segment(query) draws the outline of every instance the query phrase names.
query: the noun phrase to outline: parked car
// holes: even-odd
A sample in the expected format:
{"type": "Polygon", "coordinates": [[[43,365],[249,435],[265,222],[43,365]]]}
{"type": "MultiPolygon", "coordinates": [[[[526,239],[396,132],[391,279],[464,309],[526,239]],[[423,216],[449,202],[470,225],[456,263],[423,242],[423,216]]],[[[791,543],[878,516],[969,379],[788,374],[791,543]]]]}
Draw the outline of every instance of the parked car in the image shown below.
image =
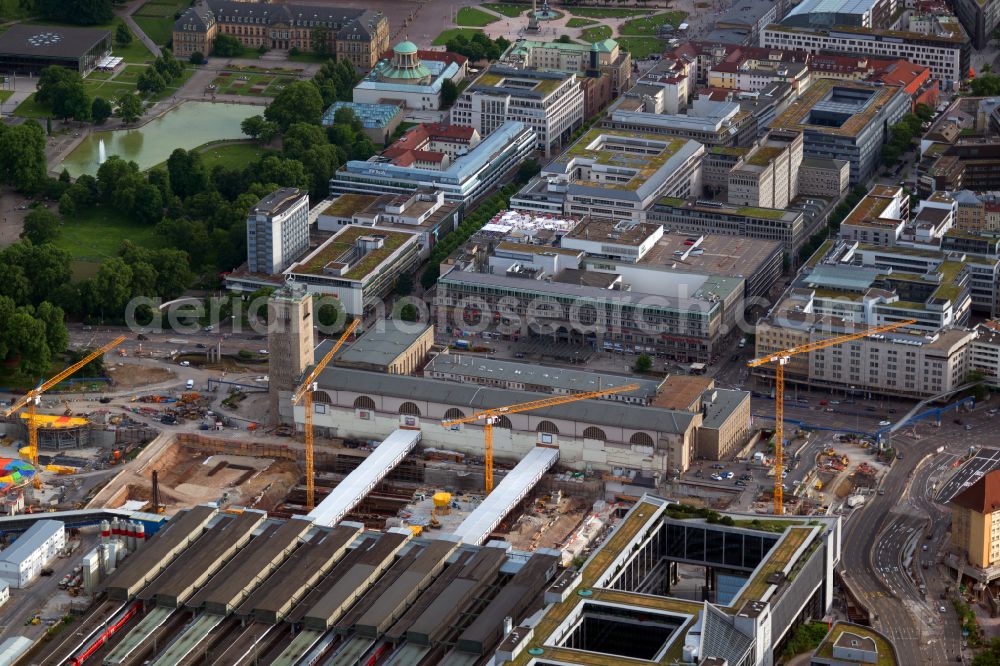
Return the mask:
{"type": "Polygon", "coordinates": [[[892,424],[891,421],[885,420],[883,420],[879,422],[879,426],[889,426],[892,424]]]}
{"type": "Polygon", "coordinates": [[[973,428],[974,427],[970,424],[966,424],[963,428],[967,431],[971,431],[973,428]]]}
{"type": "Polygon", "coordinates": [[[734,472],[728,471],[722,474],[723,478],[727,479],[731,479],[735,476],[734,472]]]}
{"type": "Polygon", "coordinates": [[[180,360],[179,365],[183,367],[188,367],[190,366],[190,362],[188,361],[181,361],[180,360]]]}
{"type": "Polygon", "coordinates": [[[716,473],[712,473],[714,474],[711,474],[710,478],[715,481],[721,481],[722,477],[718,474],[716,473]]]}

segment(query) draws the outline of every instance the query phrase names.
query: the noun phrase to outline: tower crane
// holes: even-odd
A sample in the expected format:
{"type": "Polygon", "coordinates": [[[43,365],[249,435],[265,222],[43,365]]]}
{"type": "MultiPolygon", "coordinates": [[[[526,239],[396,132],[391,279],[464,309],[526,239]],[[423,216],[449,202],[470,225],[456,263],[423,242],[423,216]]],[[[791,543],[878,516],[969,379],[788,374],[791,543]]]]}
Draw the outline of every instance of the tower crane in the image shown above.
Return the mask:
{"type": "Polygon", "coordinates": [[[60,383],[94,360],[119,345],[126,340],[126,336],[121,336],[89,354],[83,359],[69,366],[20,398],[4,413],[5,419],[25,407],[28,413],[27,424],[29,440],[29,456],[31,464],[37,469],[34,478],[34,488],[40,488],[40,482],[37,471],[38,465],[38,424],[36,418],[36,410],[42,394],[60,383]]]}
{"type": "Polygon", "coordinates": [[[315,492],[314,475],[314,447],[313,424],[313,393],[317,388],[316,381],[319,375],[326,367],[343,344],[354,331],[360,323],[360,319],[354,319],[333,346],[308,375],[292,396],[292,405],[302,403],[305,411],[305,447],[306,477],[306,509],[310,512],[314,507],[315,492]]]}
{"type": "Polygon", "coordinates": [[[484,423],[483,427],[485,447],[485,493],[490,493],[493,489],[493,426],[501,416],[575,402],[611,394],[633,391],[641,387],[637,384],[629,384],[603,390],[546,398],[534,401],[479,411],[469,416],[442,421],[442,426],[447,427],[460,424],[469,423],[482,419],[484,423]]]}
{"type": "Polygon", "coordinates": [[[791,357],[830,347],[876,334],[891,331],[916,323],[916,319],[869,328],[863,331],[812,342],[788,349],[774,352],[748,362],[749,368],[775,363],[775,480],[773,506],[775,515],[783,515],[783,424],[784,402],[784,367],[790,361],[791,357]]]}

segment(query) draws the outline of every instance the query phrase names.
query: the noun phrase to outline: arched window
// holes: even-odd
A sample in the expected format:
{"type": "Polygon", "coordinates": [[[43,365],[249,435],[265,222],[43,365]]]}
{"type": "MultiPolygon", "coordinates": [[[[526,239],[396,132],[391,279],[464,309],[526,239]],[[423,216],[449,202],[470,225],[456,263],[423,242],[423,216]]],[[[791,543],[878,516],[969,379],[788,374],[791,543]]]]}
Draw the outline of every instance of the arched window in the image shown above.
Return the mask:
{"type": "Polygon", "coordinates": [[[509,418],[503,415],[499,415],[496,419],[492,425],[496,428],[512,429],[512,424],[509,418]]]}
{"type": "Polygon", "coordinates": [[[314,403],[318,403],[331,404],[332,400],[329,394],[325,391],[314,391],[312,399],[314,403]]]}
{"type": "Polygon", "coordinates": [[[419,408],[415,403],[411,402],[404,402],[399,408],[398,414],[402,415],[421,416],[421,413],[419,408]]]}
{"type": "Polygon", "coordinates": [[[546,420],[547,421],[541,421],[537,426],[536,431],[540,433],[559,434],[559,430],[555,424],[551,422],[546,420]]]}
{"type": "Polygon", "coordinates": [[[353,405],[355,409],[373,410],[377,409],[374,401],[371,397],[367,396],[360,396],[355,399],[353,405]]]}
{"type": "Polygon", "coordinates": [[[586,439],[591,439],[595,440],[606,441],[607,439],[606,433],[600,428],[594,427],[592,426],[587,428],[583,432],[583,437],[586,439]]]}
{"type": "Polygon", "coordinates": [[[444,416],[444,420],[447,420],[460,418],[464,418],[465,414],[460,410],[456,408],[450,408],[445,412],[444,416]]]}
{"type": "Polygon", "coordinates": [[[654,442],[652,438],[646,433],[642,432],[636,432],[630,439],[630,443],[638,445],[647,446],[653,446],[654,442]]]}

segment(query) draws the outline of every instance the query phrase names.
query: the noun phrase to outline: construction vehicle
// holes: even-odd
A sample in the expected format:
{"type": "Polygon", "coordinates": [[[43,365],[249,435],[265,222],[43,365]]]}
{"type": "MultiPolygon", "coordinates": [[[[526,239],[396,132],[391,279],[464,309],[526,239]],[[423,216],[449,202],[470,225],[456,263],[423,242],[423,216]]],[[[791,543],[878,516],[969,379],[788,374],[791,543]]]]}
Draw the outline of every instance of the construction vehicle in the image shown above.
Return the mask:
{"type": "MultiPolygon", "coordinates": [[[[125,341],[125,335],[119,337],[86,356],[85,358],[71,365],[20,398],[4,413],[4,417],[9,417],[27,406],[28,413],[27,426],[29,438],[29,460],[36,469],[38,468],[38,422],[36,418],[36,410],[41,398],[41,395],[74,374],[92,361],[102,356],[125,341]]],[[[34,474],[34,488],[41,488],[39,475],[34,474]]]]}
{"type": "Polygon", "coordinates": [[[306,479],[306,512],[311,512],[315,505],[314,453],[313,418],[313,393],[317,388],[316,381],[320,373],[324,370],[343,344],[354,331],[361,322],[355,318],[328,352],[313,369],[292,396],[292,405],[302,403],[305,413],[305,445],[306,479]]]}
{"type": "Polygon", "coordinates": [[[493,426],[502,418],[509,414],[517,413],[580,401],[611,394],[627,392],[639,389],[639,384],[630,384],[622,386],[596,391],[563,396],[559,396],[513,405],[479,411],[474,413],[470,416],[442,421],[442,426],[448,428],[460,424],[483,420],[485,459],[485,491],[488,495],[493,490],[493,426]]]}
{"type": "Polygon", "coordinates": [[[891,331],[914,324],[917,320],[906,320],[906,321],[869,328],[864,331],[812,342],[788,349],[774,352],[762,357],[749,361],[747,365],[752,368],[773,363],[775,367],[775,438],[774,475],[775,481],[773,503],[775,515],[783,515],[783,490],[782,486],[784,431],[784,369],[791,357],[838,345],[847,342],[864,338],[871,335],[891,331]]]}
{"type": "Polygon", "coordinates": [[[63,397],[62,402],[64,406],[64,416],[69,417],[73,415],[72,410],[67,400],[63,397]]]}

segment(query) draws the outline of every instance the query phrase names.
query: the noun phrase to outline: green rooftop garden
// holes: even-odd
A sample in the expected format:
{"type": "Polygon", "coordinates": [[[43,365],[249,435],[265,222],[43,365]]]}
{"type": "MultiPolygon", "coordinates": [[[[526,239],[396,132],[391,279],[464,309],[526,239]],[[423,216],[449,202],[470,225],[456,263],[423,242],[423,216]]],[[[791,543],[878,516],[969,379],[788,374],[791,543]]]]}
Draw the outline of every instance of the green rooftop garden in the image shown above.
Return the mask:
{"type": "Polygon", "coordinates": [[[848,632],[853,633],[865,638],[871,638],[876,643],[877,659],[877,666],[897,666],[898,662],[891,644],[879,634],[866,627],[854,625],[847,625],[838,622],[833,628],[825,640],[816,651],[816,656],[829,659],[833,659],[833,646],[843,633],[848,632]]]}
{"type": "Polygon", "coordinates": [[[741,207],[736,210],[738,214],[752,217],[756,217],[775,220],[780,219],[785,215],[786,211],[779,209],[771,209],[752,207],[741,207]]]}
{"type": "MultiPolygon", "coordinates": [[[[635,170],[635,172],[627,183],[602,183],[603,187],[613,189],[636,189],[645,182],[686,144],[688,140],[666,136],[619,130],[599,129],[592,129],[587,132],[562,155],[556,161],[564,165],[575,158],[589,159],[598,164],[635,170]],[[660,146],[659,152],[631,152],[603,147],[617,142],[628,143],[629,138],[652,142],[660,146]],[[589,147],[601,137],[605,138],[594,148],[589,147]]],[[[656,147],[644,143],[642,147],[645,151],[656,147]]]]}
{"type": "Polygon", "coordinates": [[[358,238],[367,235],[376,235],[384,237],[383,247],[370,252],[354,265],[350,269],[343,277],[347,279],[362,279],[413,236],[410,234],[366,227],[350,226],[335,236],[333,240],[307,262],[299,265],[296,272],[322,275],[324,266],[336,260],[351,249],[358,238]]]}
{"type": "Polygon", "coordinates": [[[709,149],[709,153],[737,156],[745,156],[751,149],[744,147],[718,146],[714,146],[709,149]]]}
{"type": "Polygon", "coordinates": [[[834,243],[834,239],[826,239],[806,262],[804,265],[811,268],[814,268],[830,250],[834,243]]]}
{"type": "Polygon", "coordinates": [[[781,154],[782,149],[777,147],[764,146],[755,151],[747,158],[746,163],[755,166],[766,166],[781,154]]]}
{"type": "Polygon", "coordinates": [[[685,200],[680,198],[674,197],[662,197],[659,202],[664,205],[677,207],[684,206],[685,200]]]}
{"type": "Polygon", "coordinates": [[[347,217],[367,206],[378,197],[373,196],[356,194],[342,194],[328,206],[320,214],[340,217],[347,217]]]}

